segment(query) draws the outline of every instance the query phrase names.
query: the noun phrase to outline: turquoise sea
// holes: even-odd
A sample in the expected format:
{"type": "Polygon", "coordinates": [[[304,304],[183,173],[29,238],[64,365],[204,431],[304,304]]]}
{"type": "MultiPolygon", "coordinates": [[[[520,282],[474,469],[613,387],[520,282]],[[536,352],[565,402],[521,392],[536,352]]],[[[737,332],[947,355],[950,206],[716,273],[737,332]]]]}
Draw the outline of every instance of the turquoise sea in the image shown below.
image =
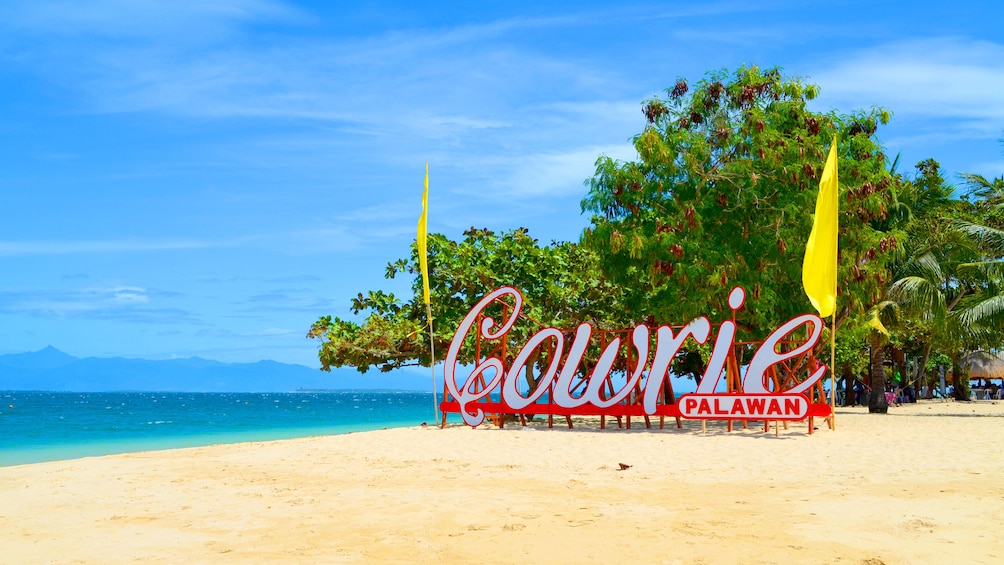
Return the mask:
{"type": "Polygon", "coordinates": [[[252,441],[259,441],[373,430],[390,427],[412,426],[434,421],[432,393],[417,392],[340,391],[280,393],[237,393],[121,392],[89,393],[0,391],[0,466],[4,466],[118,453],[252,441]]]}

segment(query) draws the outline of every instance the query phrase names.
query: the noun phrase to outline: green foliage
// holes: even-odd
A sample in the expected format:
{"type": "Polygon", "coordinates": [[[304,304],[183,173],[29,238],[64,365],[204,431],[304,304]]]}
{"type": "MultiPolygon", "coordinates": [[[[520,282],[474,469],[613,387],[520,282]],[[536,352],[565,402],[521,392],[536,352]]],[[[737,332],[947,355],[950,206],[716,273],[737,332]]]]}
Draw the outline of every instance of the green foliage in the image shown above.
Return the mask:
{"type": "MultiPolygon", "coordinates": [[[[848,364],[852,374],[862,374],[867,368],[869,360],[866,349],[862,347],[868,338],[871,330],[864,320],[855,320],[854,323],[845,324],[837,334],[835,353],[835,365],[834,370],[839,372],[838,368],[848,364]]],[[[829,343],[829,330],[827,329],[820,341],[824,343],[829,343]]]]}
{"type": "Polygon", "coordinates": [[[966,383],[957,366],[959,360],[967,351],[999,349],[1002,345],[1001,332],[1004,327],[1004,278],[1001,260],[1004,255],[1004,240],[999,229],[1001,193],[994,188],[994,183],[975,175],[962,175],[970,189],[967,199],[951,200],[953,189],[945,180],[936,161],[929,159],[917,164],[917,174],[904,193],[905,201],[912,211],[910,220],[903,229],[906,235],[895,265],[895,277],[888,290],[888,297],[902,307],[904,322],[894,329],[898,347],[920,356],[919,365],[927,368],[932,358],[941,357],[941,365],[952,365],[957,395],[966,400],[966,383]]]}
{"type": "MultiPolygon", "coordinates": [[[[1004,238],[1000,237],[999,219],[1002,203],[1001,197],[985,187],[979,189],[971,186],[970,195],[975,201],[965,200],[947,201],[934,208],[933,212],[914,224],[910,231],[910,244],[923,252],[919,259],[906,265],[912,269],[903,280],[910,282],[925,276],[933,283],[928,287],[907,288],[909,297],[920,300],[921,309],[934,310],[939,322],[949,325],[958,348],[968,350],[979,347],[995,348],[1000,346],[999,331],[1004,321],[999,303],[1004,295],[1004,270],[1001,262],[1004,257],[1004,238]],[[940,297],[932,296],[936,290],[940,297]]],[[[940,181],[935,161],[926,161],[917,165],[921,173],[917,183],[922,185],[926,176],[940,181]],[[933,163],[933,174],[923,167],[928,163],[933,163]]],[[[974,175],[964,175],[970,182],[974,175]]],[[[893,290],[902,284],[898,280],[893,290]]]]}
{"type": "MultiPolygon", "coordinates": [[[[575,244],[563,243],[542,246],[523,229],[497,234],[485,229],[470,228],[459,243],[438,234],[430,234],[428,240],[432,311],[435,331],[435,349],[443,356],[459,323],[483,296],[505,284],[519,289],[524,298],[523,314],[534,323],[516,324],[511,333],[512,341],[519,343],[544,326],[572,329],[582,322],[589,322],[598,328],[621,328],[624,309],[618,303],[619,290],[606,283],[595,267],[597,260],[593,252],[575,244]]],[[[361,324],[328,316],[320,318],[311,328],[308,337],[321,340],[319,356],[323,368],[353,366],[364,372],[373,365],[385,371],[408,365],[431,363],[429,337],[416,249],[413,245],[412,257],[388,264],[386,275],[389,279],[402,275],[412,276],[414,296],[409,302],[400,302],[395,296],[376,291],[352,300],[353,313],[370,312],[361,324]]],[[[461,352],[460,363],[475,361],[474,341],[469,338],[461,352]]]]}
{"type": "Polygon", "coordinates": [[[886,266],[898,244],[896,234],[883,232],[900,178],[885,169],[883,148],[873,138],[877,125],[886,121],[889,113],[879,109],[847,115],[813,113],[805,107],[818,88],[781,75],[778,69],[743,68],[732,74],[724,72],[710,74],[689,94],[689,85],[681,78],[665,97],[648,100],[643,110],[649,124],[634,140],[639,161],[619,162],[601,156],[582,207],[592,214],[593,227],[586,231],[582,243],[598,253],[603,273],[624,290],[626,304],[637,320],[651,314],[660,322],[682,322],[703,314],[715,320],[731,316],[726,301],[730,288],[740,284],[749,292],[746,308],[736,318],[748,339],[759,339],[792,316],[812,310],[801,288],[802,257],[811,226],[820,175],[834,134],[838,137],[840,200],[839,318],[861,313],[877,300],[889,276],[886,266]]]}

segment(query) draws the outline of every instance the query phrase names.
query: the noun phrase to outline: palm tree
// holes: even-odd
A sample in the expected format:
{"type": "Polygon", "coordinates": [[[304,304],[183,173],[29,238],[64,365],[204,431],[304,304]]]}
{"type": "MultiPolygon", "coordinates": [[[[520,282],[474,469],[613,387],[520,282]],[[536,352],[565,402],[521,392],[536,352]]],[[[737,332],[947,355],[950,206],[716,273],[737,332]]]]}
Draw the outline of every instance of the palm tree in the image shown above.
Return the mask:
{"type": "Polygon", "coordinates": [[[950,200],[953,188],[945,182],[935,161],[927,160],[917,164],[918,174],[904,198],[914,213],[905,230],[906,237],[887,293],[888,297],[914,319],[914,327],[923,328],[927,338],[923,344],[918,370],[922,371],[935,345],[954,360],[953,383],[957,398],[968,399],[968,379],[963,378],[958,362],[967,349],[980,342],[984,334],[985,323],[991,318],[988,313],[992,275],[991,269],[979,267],[986,260],[984,238],[979,236],[983,227],[967,209],[967,202],[950,200]]]}
{"type": "Polygon", "coordinates": [[[988,179],[982,175],[971,173],[964,173],[960,175],[968,189],[967,197],[973,201],[975,221],[964,219],[956,222],[957,229],[975,241],[979,245],[980,257],[971,263],[960,266],[961,270],[980,291],[980,297],[967,297],[965,308],[959,315],[963,323],[975,327],[986,347],[995,348],[1001,344],[994,332],[1004,326],[1004,176],[988,179]]]}
{"type": "Polygon", "coordinates": [[[959,362],[967,351],[1000,349],[1003,344],[1001,337],[1004,326],[1004,176],[988,179],[983,175],[968,173],[960,175],[967,191],[961,200],[950,200],[952,189],[941,176],[936,161],[928,160],[917,164],[919,173],[906,197],[915,215],[906,230],[903,259],[897,266],[897,273],[888,290],[889,297],[907,308],[927,329],[928,338],[923,348],[922,368],[935,346],[952,359],[952,373],[956,399],[969,400],[967,371],[959,362]]]}
{"type": "Polygon", "coordinates": [[[999,177],[992,179],[988,179],[983,175],[972,173],[961,173],[960,175],[964,184],[968,187],[970,196],[983,200],[994,205],[999,205],[1004,198],[1004,176],[999,177]]]}
{"type": "Polygon", "coordinates": [[[883,307],[884,302],[876,306],[872,312],[871,329],[869,333],[869,376],[871,391],[868,402],[869,413],[888,413],[888,404],[884,392],[886,387],[884,343],[889,334],[880,319],[884,317],[881,312],[888,309],[883,307]]]}

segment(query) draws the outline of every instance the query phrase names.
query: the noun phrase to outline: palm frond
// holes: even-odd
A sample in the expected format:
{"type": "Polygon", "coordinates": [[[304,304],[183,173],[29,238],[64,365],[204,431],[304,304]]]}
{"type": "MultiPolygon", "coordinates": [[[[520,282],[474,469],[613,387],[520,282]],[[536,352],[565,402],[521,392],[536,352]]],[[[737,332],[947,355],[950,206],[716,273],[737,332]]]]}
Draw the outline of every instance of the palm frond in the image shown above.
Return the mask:
{"type": "Polygon", "coordinates": [[[998,260],[989,260],[985,261],[970,262],[959,264],[957,268],[960,277],[981,280],[986,286],[993,287],[997,287],[1004,279],[1004,261],[998,260]]]}
{"type": "Polygon", "coordinates": [[[1004,320],[1004,294],[997,294],[978,301],[959,310],[959,319],[963,325],[973,327],[989,325],[1004,320]]]}
{"type": "Polygon", "coordinates": [[[1004,197],[1004,177],[1000,177],[992,179],[988,179],[982,175],[973,173],[960,173],[963,183],[968,189],[968,194],[984,200],[998,200],[1004,197]]]}
{"type": "Polygon", "coordinates": [[[889,288],[889,295],[891,299],[911,310],[922,312],[936,319],[943,319],[946,313],[945,297],[941,292],[940,284],[924,277],[914,276],[906,276],[895,281],[889,288]]]}
{"type": "Polygon", "coordinates": [[[917,258],[913,263],[917,270],[917,273],[934,283],[941,284],[945,279],[941,266],[937,258],[933,252],[927,252],[917,258]]]}
{"type": "Polygon", "coordinates": [[[951,223],[950,227],[971,238],[977,243],[982,244],[988,247],[990,251],[997,254],[1004,255],[1004,230],[966,220],[956,220],[951,223]]]}

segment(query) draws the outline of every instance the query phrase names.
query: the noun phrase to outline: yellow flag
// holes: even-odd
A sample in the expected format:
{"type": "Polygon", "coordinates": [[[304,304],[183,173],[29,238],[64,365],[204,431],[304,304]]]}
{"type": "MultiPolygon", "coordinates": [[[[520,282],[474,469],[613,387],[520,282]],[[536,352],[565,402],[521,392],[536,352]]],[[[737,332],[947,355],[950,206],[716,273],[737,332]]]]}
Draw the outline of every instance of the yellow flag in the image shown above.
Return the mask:
{"type": "Polygon", "coordinates": [[[835,135],[820,181],[820,188],[816,203],[814,223],[806,247],[802,275],[805,292],[813,306],[823,318],[833,315],[835,311],[837,290],[838,211],[838,183],[836,137],[835,135]]]}
{"type": "Polygon", "coordinates": [[[427,221],[428,199],[428,163],[426,163],[426,168],[422,201],[422,212],[418,221],[417,232],[417,243],[420,266],[423,282],[423,291],[425,304],[430,306],[430,290],[428,270],[427,251],[427,221]]]}

